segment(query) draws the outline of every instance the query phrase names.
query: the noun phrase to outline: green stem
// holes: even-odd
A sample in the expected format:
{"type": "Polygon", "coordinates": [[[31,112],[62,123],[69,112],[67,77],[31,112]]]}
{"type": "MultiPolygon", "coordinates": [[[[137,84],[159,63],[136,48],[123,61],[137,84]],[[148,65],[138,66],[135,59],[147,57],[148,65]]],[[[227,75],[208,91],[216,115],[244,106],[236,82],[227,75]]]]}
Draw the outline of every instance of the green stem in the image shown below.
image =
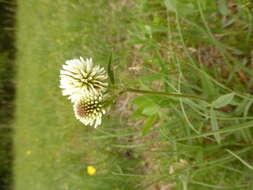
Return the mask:
{"type": "Polygon", "coordinates": [[[173,97],[186,98],[200,100],[204,101],[209,103],[210,102],[206,99],[191,95],[180,94],[170,93],[165,92],[153,91],[143,90],[128,88],[127,88],[120,92],[120,94],[121,94],[125,92],[133,92],[141,94],[148,94],[155,95],[168,96],[173,97]]]}

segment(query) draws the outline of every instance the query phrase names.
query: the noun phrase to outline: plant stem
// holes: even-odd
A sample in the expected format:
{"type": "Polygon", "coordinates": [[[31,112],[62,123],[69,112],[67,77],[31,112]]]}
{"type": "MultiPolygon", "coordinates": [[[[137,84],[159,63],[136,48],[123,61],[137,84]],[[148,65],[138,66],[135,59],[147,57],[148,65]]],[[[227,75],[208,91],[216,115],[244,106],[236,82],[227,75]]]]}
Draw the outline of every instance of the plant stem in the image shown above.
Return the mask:
{"type": "Polygon", "coordinates": [[[120,92],[120,94],[121,94],[125,92],[132,92],[142,94],[146,94],[166,96],[174,97],[185,98],[200,100],[204,101],[208,103],[210,102],[206,99],[199,97],[191,95],[181,94],[169,93],[165,92],[153,91],[143,90],[128,88],[127,88],[120,92]]]}

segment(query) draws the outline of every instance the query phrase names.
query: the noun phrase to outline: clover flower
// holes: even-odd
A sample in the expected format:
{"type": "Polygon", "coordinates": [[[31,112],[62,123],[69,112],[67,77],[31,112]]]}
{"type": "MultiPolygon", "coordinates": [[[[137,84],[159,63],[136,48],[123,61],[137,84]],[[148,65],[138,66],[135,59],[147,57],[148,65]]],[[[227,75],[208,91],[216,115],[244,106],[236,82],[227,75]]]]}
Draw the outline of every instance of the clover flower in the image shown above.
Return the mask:
{"type": "Polygon", "coordinates": [[[103,107],[103,99],[102,94],[92,93],[88,94],[85,94],[78,99],[74,104],[74,109],[75,117],[83,123],[83,124],[91,126],[95,126],[93,127],[95,128],[101,124],[102,119],[102,115],[105,114],[105,110],[103,107]]]}
{"type": "Polygon", "coordinates": [[[67,60],[63,66],[63,68],[60,72],[60,88],[62,88],[62,94],[65,96],[70,96],[68,97],[73,103],[76,101],[80,98],[80,95],[93,93],[91,94],[99,94],[105,91],[108,85],[106,81],[107,77],[106,71],[102,68],[98,66],[93,66],[92,58],[84,60],[81,56],[80,59],[77,59],[67,60]]]}

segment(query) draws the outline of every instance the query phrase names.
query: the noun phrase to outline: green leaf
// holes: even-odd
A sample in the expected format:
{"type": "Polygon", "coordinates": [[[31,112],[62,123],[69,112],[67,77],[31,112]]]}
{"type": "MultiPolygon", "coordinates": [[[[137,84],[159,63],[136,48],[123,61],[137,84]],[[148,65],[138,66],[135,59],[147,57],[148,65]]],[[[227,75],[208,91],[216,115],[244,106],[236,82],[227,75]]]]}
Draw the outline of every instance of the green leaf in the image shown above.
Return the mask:
{"type": "Polygon", "coordinates": [[[111,84],[114,84],[115,82],[114,77],[114,73],[111,65],[112,63],[112,53],[111,53],[109,58],[107,70],[111,84]]]}
{"type": "MultiPolygon", "coordinates": [[[[211,126],[213,131],[215,131],[219,130],[219,128],[217,120],[215,111],[214,111],[212,107],[210,112],[211,120],[211,126]]],[[[221,144],[221,137],[219,133],[215,133],[217,134],[214,134],[214,136],[216,140],[218,143],[219,144],[221,144]]]]}
{"type": "Polygon", "coordinates": [[[136,119],[146,116],[141,112],[143,112],[143,108],[141,108],[143,107],[139,108],[132,112],[132,113],[129,117],[129,119],[136,119]]]}
{"type": "Polygon", "coordinates": [[[217,6],[220,13],[225,16],[229,14],[229,10],[227,6],[227,0],[217,0],[217,6]]]}
{"type": "Polygon", "coordinates": [[[177,6],[176,8],[177,2],[176,0],[167,0],[164,2],[167,9],[167,10],[172,12],[176,12],[177,8],[176,10],[177,6]]]}
{"type": "Polygon", "coordinates": [[[149,115],[147,116],[153,115],[157,113],[158,113],[158,112],[160,108],[158,105],[154,104],[150,104],[149,106],[144,108],[142,112],[144,115],[149,115]]]}
{"type": "Polygon", "coordinates": [[[194,6],[192,2],[188,3],[184,2],[180,2],[179,0],[167,0],[164,2],[165,8],[166,6],[167,11],[176,13],[177,12],[184,16],[192,14],[195,11],[194,6]]]}
{"type": "Polygon", "coordinates": [[[200,78],[203,91],[208,97],[208,98],[213,99],[211,98],[215,97],[216,93],[217,93],[214,85],[212,80],[209,79],[211,78],[209,78],[207,73],[200,73],[200,78]]]}
{"type": "Polygon", "coordinates": [[[152,100],[150,100],[147,96],[143,95],[142,96],[138,96],[132,101],[131,102],[132,104],[138,107],[142,107],[143,109],[147,107],[148,107],[153,104],[152,100]]]}
{"type": "Polygon", "coordinates": [[[145,123],[144,122],[144,126],[142,130],[142,134],[143,136],[148,134],[150,132],[151,128],[151,126],[158,120],[158,116],[156,113],[155,115],[149,116],[145,123]]]}
{"type": "Polygon", "coordinates": [[[212,106],[215,108],[220,108],[225,106],[229,104],[233,99],[235,94],[234,93],[231,93],[221,96],[214,101],[212,102],[212,106]]]}

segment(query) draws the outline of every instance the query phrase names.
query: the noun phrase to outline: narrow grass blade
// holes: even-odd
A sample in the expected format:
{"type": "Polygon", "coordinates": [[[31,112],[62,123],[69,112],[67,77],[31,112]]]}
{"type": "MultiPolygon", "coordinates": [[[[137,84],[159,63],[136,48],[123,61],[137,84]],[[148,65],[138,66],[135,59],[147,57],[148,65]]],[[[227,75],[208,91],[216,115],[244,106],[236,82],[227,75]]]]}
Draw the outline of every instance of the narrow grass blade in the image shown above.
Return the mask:
{"type": "Polygon", "coordinates": [[[217,185],[209,184],[193,180],[192,179],[191,183],[200,185],[204,187],[208,187],[214,189],[233,189],[237,188],[235,189],[239,188],[241,189],[243,187],[247,187],[247,185],[243,184],[242,185],[230,186],[225,186],[217,185]]]}
{"type": "Polygon", "coordinates": [[[243,164],[250,169],[253,170],[253,166],[252,166],[249,164],[244,160],[230,150],[228,149],[225,150],[228,152],[236,158],[243,164]]]}
{"type": "Polygon", "coordinates": [[[114,73],[112,67],[112,53],[111,53],[109,58],[108,65],[107,69],[110,81],[113,86],[115,83],[114,77],[114,73]]]}
{"type": "Polygon", "coordinates": [[[183,138],[176,139],[176,141],[181,141],[185,140],[198,138],[205,137],[219,133],[219,134],[226,133],[230,133],[235,131],[244,129],[248,128],[253,127],[253,121],[248,121],[250,122],[246,122],[244,123],[238,124],[234,126],[222,129],[210,132],[201,134],[200,135],[196,135],[187,137],[183,137],[183,138]]]}

